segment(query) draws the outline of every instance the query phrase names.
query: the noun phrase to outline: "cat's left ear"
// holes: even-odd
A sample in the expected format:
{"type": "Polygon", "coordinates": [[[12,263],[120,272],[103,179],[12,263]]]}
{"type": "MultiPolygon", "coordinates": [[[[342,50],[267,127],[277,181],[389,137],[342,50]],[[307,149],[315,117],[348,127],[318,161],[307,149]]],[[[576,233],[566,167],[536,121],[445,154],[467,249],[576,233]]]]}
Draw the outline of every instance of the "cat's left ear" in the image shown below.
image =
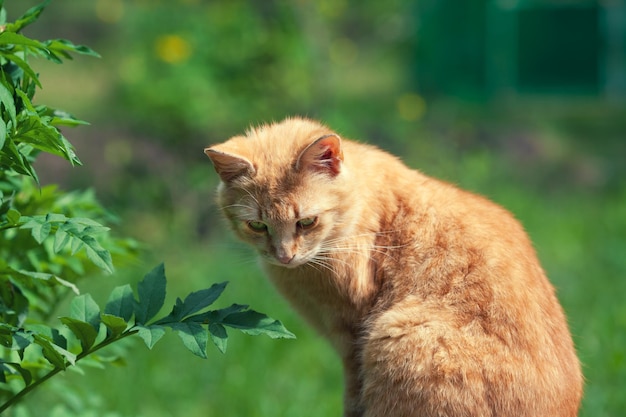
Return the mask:
{"type": "Polygon", "coordinates": [[[336,134],[330,134],[321,137],[306,147],[299,156],[296,163],[296,170],[300,171],[304,168],[308,168],[317,171],[325,172],[333,176],[339,175],[343,161],[343,154],[341,144],[341,139],[336,134]]]}
{"type": "Polygon", "coordinates": [[[211,159],[216,171],[222,180],[227,183],[243,175],[252,176],[255,172],[254,167],[250,161],[244,157],[228,152],[222,150],[217,147],[209,147],[204,149],[205,154],[211,159]]]}

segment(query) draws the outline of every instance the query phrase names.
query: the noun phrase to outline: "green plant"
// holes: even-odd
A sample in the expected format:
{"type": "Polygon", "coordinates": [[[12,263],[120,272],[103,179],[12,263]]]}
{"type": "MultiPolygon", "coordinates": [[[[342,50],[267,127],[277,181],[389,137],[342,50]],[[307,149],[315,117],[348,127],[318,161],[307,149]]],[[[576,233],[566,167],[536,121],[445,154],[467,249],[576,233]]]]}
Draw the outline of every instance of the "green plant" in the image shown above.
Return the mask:
{"type": "Polygon", "coordinates": [[[191,293],[183,301],[178,297],[170,313],[162,318],[154,320],[155,315],[163,308],[166,292],[165,267],[161,264],[148,273],[138,285],[136,300],[130,285],[116,287],[110,295],[103,312],[88,293],[75,297],[70,304],[70,315],[59,318],[70,332],[64,335],[59,329],[46,326],[20,328],[0,322],[0,344],[17,353],[19,360],[0,360],[0,367],[4,372],[5,383],[9,377],[21,380],[25,386],[0,405],[0,413],[21,400],[27,394],[60,372],[88,357],[95,361],[102,361],[95,354],[101,349],[135,334],[139,335],[150,349],[163,337],[167,327],[176,332],[186,347],[198,357],[207,358],[206,351],[209,337],[222,353],[226,351],[228,335],[225,327],[234,328],[251,335],[265,334],[273,338],[290,338],[294,337],[280,322],[253,310],[246,305],[234,304],[225,308],[214,310],[206,310],[224,291],[226,283],[215,284],[208,288],[191,293]],[[44,358],[51,366],[37,378],[33,377],[32,368],[41,366],[44,358]],[[39,346],[35,352],[26,350],[32,346],[39,346]]]}
{"type": "Polygon", "coordinates": [[[61,192],[54,186],[41,187],[33,165],[38,154],[45,152],[62,157],[74,165],[81,164],[72,147],[58,127],[86,124],[66,113],[32,101],[41,83],[27,61],[29,57],[40,57],[59,63],[71,58],[71,53],[98,56],[92,49],[63,40],[36,41],[21,34],[23,28],[36,20],[50,1],[31,8],[15,22],[6,23],[6,12],[0,0],[0,336],[0,413],[18,402],[26,395],[54,376],[86,359],[102,364],[107,362],[96,353],[101,349],[137,333],[151,349],[169,327],[178,334],[186,347],[196,355],[205,358],[209,337],[222,353],[227,347],[227,326],[254,335],[265,334],[271,337],[294,337],[279,322],[238,303],[223,309],[207,311],[208,307],[220,296],[226,283],[191,293],[183,300],[177,299],[171,313],[157,320],[153,320],[164,305],[166,281],[163,264],[149,273],[138,285],[136,299],[129,284],[115,288],[102,312],[89,294],[80,295],[78,282],[99,272],[113,273],[113,260],[134,256],[136,246],[132,240],[115,238],[106,225],[115,219],[95,200],[93,192],[61,192]],[[53,320],[73,292],[69,315],[53,320]]]}

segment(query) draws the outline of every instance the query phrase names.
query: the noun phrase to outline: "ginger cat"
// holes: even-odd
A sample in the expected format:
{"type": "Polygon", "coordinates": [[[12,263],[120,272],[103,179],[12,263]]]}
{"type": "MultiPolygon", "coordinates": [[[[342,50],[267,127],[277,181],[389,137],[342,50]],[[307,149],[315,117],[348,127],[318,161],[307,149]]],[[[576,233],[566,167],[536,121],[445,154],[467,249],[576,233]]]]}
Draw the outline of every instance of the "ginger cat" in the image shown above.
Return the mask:
{"type": "Polygon", "coordinates": [[[345,417],[422,417],[447,416],[576,417],[582,394],[582,375],[563,311],[523,228],[507,211],[490,201],[410,169],[394,157],[374,147],[343,139],[324,125],[307,119],[291,118],[278,123],[261,126],[205,150],[221,179],[217,200],[237,236],[257,248],[266,273],[281,294],[332,344],[343,360],[345,376],[345,417]]]}

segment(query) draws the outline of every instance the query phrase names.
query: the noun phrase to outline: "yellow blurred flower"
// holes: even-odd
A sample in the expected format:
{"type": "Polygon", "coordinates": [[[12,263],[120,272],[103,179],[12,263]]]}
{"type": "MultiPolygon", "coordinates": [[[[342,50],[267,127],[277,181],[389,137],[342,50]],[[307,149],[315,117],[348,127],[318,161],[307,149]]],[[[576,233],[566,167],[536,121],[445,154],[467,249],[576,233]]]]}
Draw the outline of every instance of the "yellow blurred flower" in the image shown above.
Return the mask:
{"type": "Polygon", "coordinates": [[[426,108],[426,104],[424,99],[420,95],[413,93],[404,94],[398,98],[396,105],[398,112],[401,118],[410,121],[415,121],[421,119],[425,112],[426,108]]]}
{"type": "Polygon", "coordinates": [[[180,63],[186,60],[190,57],[192,50],[191,46],[188,41],[179,35],[170,34],[158,37],[155,43],[155,51],[158,58],[163,61],[172,64],[180,63]]]}

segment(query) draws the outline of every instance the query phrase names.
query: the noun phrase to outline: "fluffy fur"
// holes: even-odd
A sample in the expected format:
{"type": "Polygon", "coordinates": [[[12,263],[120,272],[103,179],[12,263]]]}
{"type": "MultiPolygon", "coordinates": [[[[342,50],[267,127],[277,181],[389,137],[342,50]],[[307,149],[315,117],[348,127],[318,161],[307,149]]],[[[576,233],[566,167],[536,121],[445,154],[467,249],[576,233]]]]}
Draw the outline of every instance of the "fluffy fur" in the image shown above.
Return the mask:
{"type": "Polygon", "coordinates": [[[327,127],[310,120],[295,118],[259,127],[205,150],[221,178],[217,200],[237,236],[257,248],[265,271],[280,293],[331,343],[343,360],[345,375],[345,417],[419,417],[449,416],[576,417],[582,393],[582,375],[563,311],[523,228],[507,211],[486,199],[409,169],[396,158],[372,146],[342,139],[327,127]]]}

